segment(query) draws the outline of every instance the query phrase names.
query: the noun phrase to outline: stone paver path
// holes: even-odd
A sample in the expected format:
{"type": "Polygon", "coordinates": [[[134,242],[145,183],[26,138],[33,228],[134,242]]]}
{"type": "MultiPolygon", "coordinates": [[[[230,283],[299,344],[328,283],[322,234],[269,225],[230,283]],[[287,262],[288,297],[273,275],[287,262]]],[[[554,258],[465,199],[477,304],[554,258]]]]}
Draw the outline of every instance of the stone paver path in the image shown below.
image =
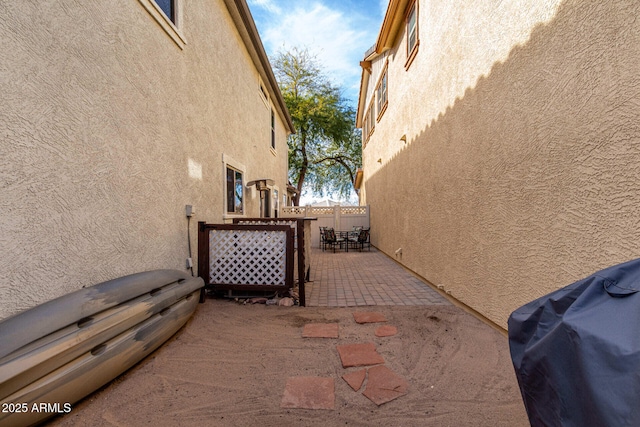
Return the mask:
{"type": "Polygon", "coordinates": [[[375,312],[354,312],[353,315],[354,319],[358,324],[373,323],[386,322],[387,320],[383,314],[375,312]]]}
{"type": "Polygon", "coordinates": [[[357,306],[396,305],[447,305],[451,303],[437,291],[381,252],[372,247],[370,251],[331,252],[312,248],[311,259],[311,281],[305,284],[306,306],[348,307],[357,306]]]}
{"type": "MultiPolygon", "coordinates": [[[[379,406],[407,394],[409,386],[407,381],[385,365],[385,360],[377,351],[374,342],[366,343],[336,345],[336,349],[341,360],[343,368],[367,366],[367,368],[345,373],[342,378],[355,392],[359,392],[366,382],[365,389],[361,394],[379,406]]],[[[281,408],[318,409],[335,409],[335,384],[333,378],[319,377],[289,377],[287,381],[281,403],[281,408]]],[[[338,323],[310,323],[303,326],[303,337],[312,338],[338,338],[338,323]]],[[[386,318],[380,313],[374,312],[354,312],[354,321],[359,324],[378,322],[386,322],[386,318]]],[[[389,325],[383,325],[376,330],[376,336],[392,336],[397,333],[397,329],[389,325]]]]}
{"type": "Polygon", "coordinates": [[[357,371],[346,373],[342,377],[349,385],[355,392],[359,391],[362,386],[364,382],[366,377],[367,371],[366,369],[362,369],[357,371]]]}
{"type": "Polygon", "coordinates": [[[384,363],[384,359],[376,350],[375,343],[362,343],[360,344],[354,344],[338,345],[337,350],[341,359],[343,368],[373,365],[384,363]]]}
{"type": "Polygon", "coordinates": [[[339,338],[339,327],[338,323],[312,323],[304,326],[302,334],[302,337],[307,338],[339,338]]]}
{"type": "Polygon", "coordinates": [[[390,369],[383,365],[368,368],[368,376],[366,389],[362,394],[379,406],[406,394],[408,390],[408,384],[406,380],[395,373],[390,369]]]}
{"type": "Polygon", "coordinates": [[[375,331],[375,336],[380,337],[387,337],[392,336],[397,334],[397,329],[395,326],[387,325],[383,325],[385,326],[378,327],[375,331]]]}
{"type": "Polygon", "coordinates": [[[285,389],[281,403],[281,408],[327,409],[334,409],[335,405],[335,387],[333,378],[315,377],[292,377],[287,379],[285,389]]]}

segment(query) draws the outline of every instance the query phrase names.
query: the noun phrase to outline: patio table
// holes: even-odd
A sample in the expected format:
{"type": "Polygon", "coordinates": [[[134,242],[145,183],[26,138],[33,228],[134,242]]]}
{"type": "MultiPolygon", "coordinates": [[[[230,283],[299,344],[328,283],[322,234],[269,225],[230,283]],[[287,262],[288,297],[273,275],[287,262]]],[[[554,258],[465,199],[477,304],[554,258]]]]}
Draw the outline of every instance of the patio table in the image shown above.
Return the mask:
{"type": "Polygon", "coordinates": [[[336,231],[336,235],[340,241],[341,238],[342,240],[345,244],[345,251],[348,252],[349,247],[349,243],[357,242],[359,231],[349,230],[338,230],[336,231]]]}

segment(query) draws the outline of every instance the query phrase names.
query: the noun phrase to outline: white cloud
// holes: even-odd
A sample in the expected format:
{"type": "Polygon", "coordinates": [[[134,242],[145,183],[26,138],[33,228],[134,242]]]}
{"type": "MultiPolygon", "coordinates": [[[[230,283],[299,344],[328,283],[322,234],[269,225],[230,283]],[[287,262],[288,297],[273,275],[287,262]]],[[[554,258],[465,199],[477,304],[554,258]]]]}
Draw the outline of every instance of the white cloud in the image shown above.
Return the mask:
{"type": "Polygon", "coordinates": [[[381,17],[382,16],[384,16],[388,7],[389,3],[389,0],[380,0],[379,4],[381,17]]]}
{"type": "MultiPolygon", "coordinates": [[[[298,1],[293,8],[283,9],[281,13],[273,13],[268,20],[260,23],[261,37],[267,51],[272,55],[281,49],[289,49],[295,47],[306,48],[317,57],[320,65],[333,82],[345,89],[345,95],[356,102],[361,72],[359,62],[363,57],[365,52],[375,41],[380,23],[371,23],[371,18],[331,8],[318,1],[298,1]]],[[[277,7],[272,0],[251,0],[255,4],[264,7],[277,7]]]]}
{"type": "Polygon", "coordinates": [[[264,9],[272,13],[281,13],[281,10],[276,1],[272,0],[248,0],[248,4],[251,6],[256,6],[264,9]]]}

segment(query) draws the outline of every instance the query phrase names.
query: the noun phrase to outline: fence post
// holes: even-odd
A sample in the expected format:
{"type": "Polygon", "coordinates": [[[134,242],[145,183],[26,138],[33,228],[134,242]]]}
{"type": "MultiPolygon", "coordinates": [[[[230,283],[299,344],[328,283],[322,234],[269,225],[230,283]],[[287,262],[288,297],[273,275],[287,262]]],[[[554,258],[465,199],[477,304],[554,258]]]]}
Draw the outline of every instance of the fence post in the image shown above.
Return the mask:
{"type": "Polygon", "coordinates": [[[198,224],[198,240],[197,244],[198,248],[198,276],[202,278],[205,284],[205,286],[201,290],[199,303],[204,303],[206,297],[206,284],[209,283],[208,273],[209,255],[209,245],[208,236],[206,232],[206,223],[201,220],[198,224]]]}
{"type": "Polygon", "coordinates": [[[339,230],[341,230],[341,206],[338,204],[333,207],[334,211],[334,229],[339,230]]]}
{"type": "Polygon", "coordinates": [[[305,229],[304,225],[305,221],[303,218],[298,218],[296,221],[297,248],[298,252],[298,294],[300,306],[306,306],[305,284],[306,266],[306,249],[305,240],[308,236],[305,236],[305,229]]]}

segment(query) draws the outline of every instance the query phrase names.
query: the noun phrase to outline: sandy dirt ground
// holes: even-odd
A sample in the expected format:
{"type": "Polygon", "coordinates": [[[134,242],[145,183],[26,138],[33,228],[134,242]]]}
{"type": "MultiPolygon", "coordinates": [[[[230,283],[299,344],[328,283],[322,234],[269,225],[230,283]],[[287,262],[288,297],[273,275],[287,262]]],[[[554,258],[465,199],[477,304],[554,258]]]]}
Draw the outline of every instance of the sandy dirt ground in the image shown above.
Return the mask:
{"type": "Polygon", "coordinates": [[[312,308],[237,304],[233,301],[208,299],[181,331],[149,357],[102,389],[75,405],[70,413],[53,419],[47,424],[53,426],[332,426],[467,426],[516,427],[529,425],[517,385],[505,336],[455,306],[312,308]],[[361,368],[343,368],[336,345],[374,342],[386,366],[408,381],[408,394],[380,406],[354,390],[341,378],[344,374],[361,368]],[[287,379],[301,376],[331,377],[335,379],[335,408],[323,410],[280,408],[287,379]],[[397,327],[398,334],[388,337],[376,337],[374,332],[381,324],[357,324],[352,316],[355,311],[375,311],[386,316],[386,324],[397,327]],[[305,323],[339,323],[339,339],[302,338],[305,323]]]}

